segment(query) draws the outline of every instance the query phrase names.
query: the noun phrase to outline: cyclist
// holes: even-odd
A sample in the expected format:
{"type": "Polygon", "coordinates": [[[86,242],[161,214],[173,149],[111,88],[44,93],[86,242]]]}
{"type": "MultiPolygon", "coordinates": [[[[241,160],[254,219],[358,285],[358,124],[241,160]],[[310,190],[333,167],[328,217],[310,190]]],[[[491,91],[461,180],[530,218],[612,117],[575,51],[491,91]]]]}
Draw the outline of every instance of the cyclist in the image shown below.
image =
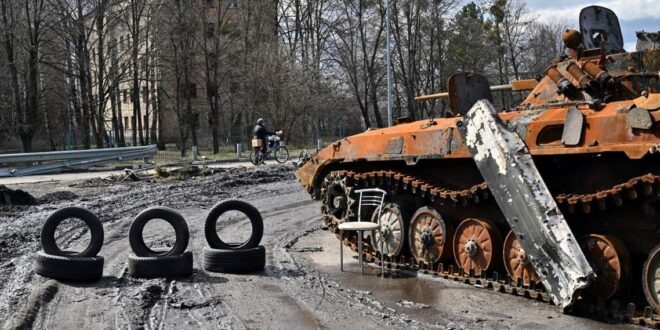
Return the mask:
{"type": "Polygon", "coordinates": [[[262,146],[261,148],[264,155],[267,151],[267,138],[269,135],[273,135],[276,133],[274,132],[268,131],[265,126],[265,121],[263,118],[259,118],[257,121],[253,131],[254,138],[262,141],[262,146]]]}

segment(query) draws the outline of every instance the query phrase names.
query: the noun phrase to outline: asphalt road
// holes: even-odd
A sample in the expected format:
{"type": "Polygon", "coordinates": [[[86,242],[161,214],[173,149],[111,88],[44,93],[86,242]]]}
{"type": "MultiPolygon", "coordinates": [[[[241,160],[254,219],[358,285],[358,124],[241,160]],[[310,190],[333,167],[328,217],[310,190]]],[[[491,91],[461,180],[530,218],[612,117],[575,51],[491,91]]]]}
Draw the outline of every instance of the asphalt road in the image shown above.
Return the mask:
{"type": "MultiPolygon", "coordinates": [[[[159,329],[205,329],[228,328],[234,329],[387,328],[608,328],[612,326],[587,319],[560,314],[554,306],[428,277],[398,276],[382,278],[371,267],[361,276],[353,254],[346,249],[347,272],[339,272],[338,243],[332,234],[322,230],[318,202],[312,201],[292,177],[292,166],[270,166],[258,168],[219,168],[213,175],[190,178],[184,181],[125,182],[89,177],[82,180],[74,175],[44,177],[40,182],[0,182],[29,192],[42,201],[38,206],[0,207],[0,321],[6,327],[19,324],[40,328],[91,329],[136,328],[159,329]],[[49,281],[33,273],[32,256],[39,248],[39,231],[45,217],[58,208],[71,205],[84,206],[98,214],[104,223],[105,243],[100,253],[105,258],[104,277],[100,282],[84,285],[49,281]],[[264,219],[264,236],[261,244],[267,248],[267,266],[263,272],[247,275],[215,274],[202,271],[201,252],[205,245],[204,222],[208,210],[218,201],[229,197],[242,198],[252,203],[262,212],[264,219]],[[127,257],[130,249],[127,237],[132,218],[143,209],[155,205],[167,205],[179,211],[187,221],[192,235],[188,249],[194,253],[194,273],[192,277],[174,280],[137,280],[127,275],[127,257]]],[[[61,244],[71,249],[80,249],[85,243],[85,232],[73,224],[59,232],[61,244]]],[[[163,221],[145,231],[148,240],[167,245],[172,243],[171,231],[163,221]]],[[[226,235],[240,235],[248,229],[245,221],[237,221],[220,229],[226,235]]]]}

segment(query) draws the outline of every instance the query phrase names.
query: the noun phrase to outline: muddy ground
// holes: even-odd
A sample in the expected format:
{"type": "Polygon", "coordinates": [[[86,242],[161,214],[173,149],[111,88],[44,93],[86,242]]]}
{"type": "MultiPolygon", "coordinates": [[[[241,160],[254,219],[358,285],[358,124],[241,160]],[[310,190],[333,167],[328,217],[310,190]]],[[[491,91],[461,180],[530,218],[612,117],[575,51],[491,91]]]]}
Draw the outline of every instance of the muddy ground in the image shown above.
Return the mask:
{"type": "MultiPolygon", "coordinates": [[[[157,180],[148,183],[105,179],[67,180],[7,184],[8,188],[25,190],[35,197],[38,204],[30,206],[0,206],[0,323],[9,328],[18,327],[81,329],[146,328],[150,329],[227,328],[237,329],[258,328],[276,329],[321,328],[397,328],[406,327],[452,329],[471,328],[598,328],[620,327],[558,313],[554,306],[428,277],[395,276],[381,279],[371,267],[361,276],[353,254],[345,248],[347,272],[339,272],[338,243],[332,234],[322,230],[318,203],[311,200],[293,177],[293,166],[217,169],[214,174],[183,180],[157,180]],[[39,248],[39,236],[42,223],[51,212],[65,206],[80,206],[88,208],[100,216],[105,228],[104,246],[100,253],[105,258],[104,277],[100,282],[88,284],[59,283],[33,274],[32,256],[39,248]],[[264,218],[264,235],[262,243],[267,248],[267,266],[263,272],[247,275],[215,274],[202,271],[201,252],[206,243],[204,237],[204,220],[209,209],[218,201],[230,197],[248,200],[260,209],[264,218]],[[191,234],[189,249],[195,256],[193,277],[174,280],[138,280],[127,276],[128,232],[132,219],[142,210],[153,205],[166,205],[179,211],[187,220],[191,234]]],[[[60,231],[63,246],[75,249],[84,245],[86,236],[74,223],[60,231]]],[[[161,227],[150,227],[145,234],[152,241],[172,244],[171,229],[164,222],[161,227]]],[[[244,232],[245,222],[236,222],[223,229],[244,232]]]]}

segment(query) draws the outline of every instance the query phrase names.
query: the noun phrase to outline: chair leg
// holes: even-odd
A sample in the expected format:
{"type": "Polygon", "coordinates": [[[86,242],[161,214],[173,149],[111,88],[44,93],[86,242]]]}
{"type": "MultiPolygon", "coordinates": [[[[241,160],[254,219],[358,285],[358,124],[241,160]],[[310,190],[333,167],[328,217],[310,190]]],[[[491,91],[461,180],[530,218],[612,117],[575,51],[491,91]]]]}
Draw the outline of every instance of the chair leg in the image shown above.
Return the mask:
{"type": "Polygon", "coordinates": [[[381,232],[380,248],[381,254],[380,252],[381,262],[381,276],[384,277],[384,239],[381,232]]]}
{"type": "Polygon", "coordinates": [[[361,269],[361,273],[364,274],[363,269],[363,262],[362,258],[363,252],[363,231],[359,231],[359,265],[361,269]]]}
{"type": "Polygon", "coordinates": [[[340,271],[343,272],[343,232],[344,231],[340,230],[340,237],[339,241],[340,247],[340,271]]]}

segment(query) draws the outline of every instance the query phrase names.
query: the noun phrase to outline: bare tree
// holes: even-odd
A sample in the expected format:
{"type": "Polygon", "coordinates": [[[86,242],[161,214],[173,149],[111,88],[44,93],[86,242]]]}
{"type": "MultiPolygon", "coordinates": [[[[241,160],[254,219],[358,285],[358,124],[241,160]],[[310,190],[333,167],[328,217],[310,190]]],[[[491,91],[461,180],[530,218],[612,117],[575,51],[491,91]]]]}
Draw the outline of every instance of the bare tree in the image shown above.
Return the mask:
{"type": "Polygon", "coordinates": [[[383,127],[383,122],[380,113],[378,101],[378,88],[384,76],[382,59],[378,57],[384,40],[383,36],[385,24],[385,10],[382,6],[363,0],[343,0],[342,5],[341,20],[335,29],[334,44],[335,53],[334,60],[348,78],[347,82],[360,109],[365,126],[372,127],[369,109],[373,110],[373,116],[377,127],[383,127]]]}
{"type": "Polygon", "coordinates": [[[200,34],[202,39],[199,43],[203,51],[204,61],[203,77],[209,109],[209,124],[211,133],[213,153],[218,153],[220,148],[220,109],[222,105],[221,95],[222,91],[221,89],[225,80],[229,73],[226,68],[229,64],[229,60],[235,50],[239,35],[232,23],[231,19],[228,15],[230,9],[229,2],[220,1],[210,8],[205,4],[201,5],[207,8],[201,8],[203,14],[200,22],[202,25],[200,29],[205,32],[200,34]]]}
{"type": "Polygon", "coordinates": [[[185,155],[187,141],[191,136],[193,145],[197,146],[197,116],[192,106],[193,86],[193,80],[196,63],[195,59],[196,39],[195,35],[198,31],[199,23],[195,4],[189,2],[177,1],[163,5],[163,12],[159,19],[157,35],[162,39],[161,59],[163,74],[161,81],[168,81],[169,85],[159,89],[165,94],[165,98],[172,102],[177,119],[181,157],[185,155]]]}
{"type": "Polygon", "coordinates": [[[142,115],[140,101],[140,49],[143,38],[143,21],[147,0],[126,0],[127,9],[123,11],[125,15],[124,22],[128,29],[130,37],[131,60],[130,64],[132,67],[132,77],[131,100],[133,108],[132,125],[133,129],[132,140],[133,145],[138,145],[138,136],[140,145],[145,144],[143,129],[142,115]]]}
{"type": "Polygon", "coordinates": [[[41,82],[40,54],[42,50],[42,43],[46,28],[45,21],[49,9],[45,0],[33,0],[15,1],[1,0],[0,9],[2,15],[3,41],[6,59],[13,98],[13,104],[14,110],[11,117],[15,129],[21,140],[23,152],[32,152],[32,141],[41,123],[40,118],[42,111],[41,101],[42,97],[41,82]],[[26,61],[21,64],[21,59],[26,61]]]}

